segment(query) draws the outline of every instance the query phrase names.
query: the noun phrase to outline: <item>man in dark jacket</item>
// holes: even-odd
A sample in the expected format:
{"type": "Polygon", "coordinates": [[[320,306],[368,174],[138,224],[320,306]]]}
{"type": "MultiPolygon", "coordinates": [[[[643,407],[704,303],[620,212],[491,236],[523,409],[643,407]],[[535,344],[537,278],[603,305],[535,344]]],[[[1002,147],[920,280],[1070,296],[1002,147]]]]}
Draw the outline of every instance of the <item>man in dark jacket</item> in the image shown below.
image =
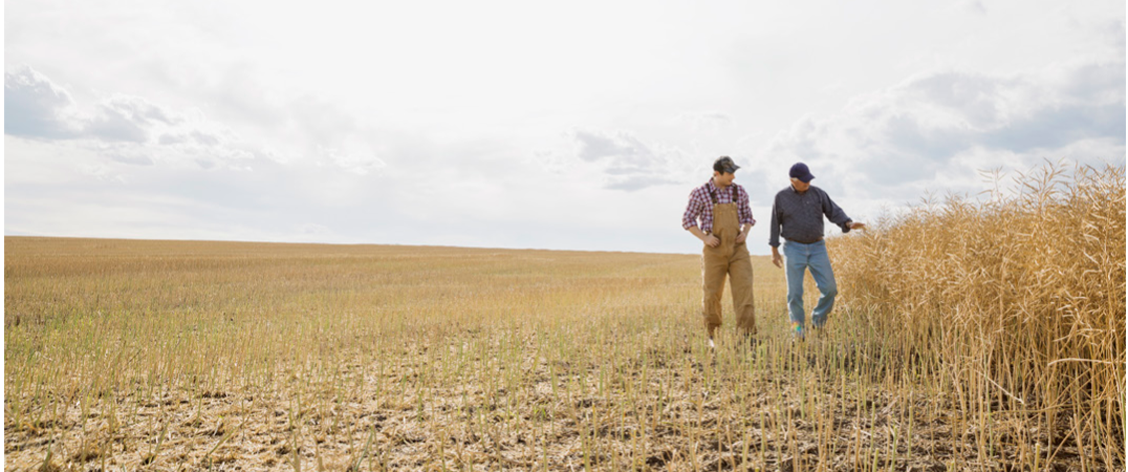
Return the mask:
{"type": "Polygon", "coordinates": [[[830,198],[823,190],[809,184],[814,177],[804,163],[796,163],[789,171],[791,185],[777,193],[774,200],[771,218],[769,243],[772,248],[773,264],[781,268],[785,258],[788,289],[787,300],[793,335],[800,340],[805,338],[805,314],[802,297],[805,271],[809,269],[821,294],[811,316],[811,321],[817,329],[825,323],[833,305],[837,289],[824,238],[824,215],[844,232],[865,227],[863,223],[854,222],[830,198]],[[782,258],[779,250],[781,235],[784,240],[782,258]]]}

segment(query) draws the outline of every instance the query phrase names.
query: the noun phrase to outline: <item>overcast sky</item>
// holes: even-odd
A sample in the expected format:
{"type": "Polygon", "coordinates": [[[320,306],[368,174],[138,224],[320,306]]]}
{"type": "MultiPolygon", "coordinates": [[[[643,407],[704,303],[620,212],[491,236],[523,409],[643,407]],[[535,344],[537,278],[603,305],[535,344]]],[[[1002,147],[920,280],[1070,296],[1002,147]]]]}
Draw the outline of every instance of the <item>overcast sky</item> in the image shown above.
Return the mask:
{"type": "Polygon", "coordinates": [[[1125,2],[1030,1],[558,2],[359,2],[330,0],[283,6],[280,2],[120,0],[116,1],[5,1],[5,234],[22,235],[437,245],[696,253],[702,245],[679,225],[689,192],[709,179],[714,158],[729,154],[741,167],[735,181],[748,189],[757,221],[748,245],[753,253],[766,254],[771,199],[787,182],[787,169],[796,161],[808,162],[815,180],[855,220],[865,221],[918,202],[925,191],[973,193],[986,189],[979,169],[1026,170],[1044,160],[1125,164],[1125,2]]]}

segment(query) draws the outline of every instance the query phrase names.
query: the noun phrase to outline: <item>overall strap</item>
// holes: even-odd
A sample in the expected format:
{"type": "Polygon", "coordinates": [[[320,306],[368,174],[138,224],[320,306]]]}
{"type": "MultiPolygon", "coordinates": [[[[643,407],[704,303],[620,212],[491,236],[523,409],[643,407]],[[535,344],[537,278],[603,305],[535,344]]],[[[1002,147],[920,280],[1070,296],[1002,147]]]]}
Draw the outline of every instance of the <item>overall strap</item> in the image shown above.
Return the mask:
{"type": "MultiPolygon", "coordinates": [[[[712,188],[707,186],[707,190],[709,194],[713,204],[718,204],[719,201],[716,194],[712,188]]],[[[732,203],[737,203],[737,192],[735,184],[730,186],[730,190],[732,199],[732,203]]]]}

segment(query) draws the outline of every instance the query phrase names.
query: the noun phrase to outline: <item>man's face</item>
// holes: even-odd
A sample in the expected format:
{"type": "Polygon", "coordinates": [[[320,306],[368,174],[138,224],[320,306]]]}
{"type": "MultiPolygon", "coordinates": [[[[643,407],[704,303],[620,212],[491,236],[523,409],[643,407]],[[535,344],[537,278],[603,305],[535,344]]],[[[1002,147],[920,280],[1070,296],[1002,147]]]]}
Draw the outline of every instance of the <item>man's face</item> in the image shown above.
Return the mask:
{"type": "Polygon", "coordinates": [[[804,192],[808,190],[810,186],[810,182],[804,182],[797,178],[790,178],[791,182],[796,191],[800,192],[804,192]]]}
{"type": "Polygon", "coordinates": [[[731,184],[735,178],[735,176],[733,173],[723,172],[719,172],[715,171],[714,176],[714,184],[721,187],[727,186],[731,184]]]}

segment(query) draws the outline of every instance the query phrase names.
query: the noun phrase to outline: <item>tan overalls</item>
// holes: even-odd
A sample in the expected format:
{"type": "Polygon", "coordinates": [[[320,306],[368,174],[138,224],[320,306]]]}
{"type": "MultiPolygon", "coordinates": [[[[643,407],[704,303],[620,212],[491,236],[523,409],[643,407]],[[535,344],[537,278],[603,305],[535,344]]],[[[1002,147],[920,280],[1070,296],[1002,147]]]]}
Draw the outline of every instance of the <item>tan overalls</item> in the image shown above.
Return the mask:
{"type": "Polygon", "coordinates": [[[703,269],[703,309],[704,321],[709,337],[713,339],[714,331],[722,324],[721,313],[721,298],[723,294],[726,275],[730,277],[733,304],[738,328],[742,334],[756,334],[753,291],[753,275],[749,252],[745,243],[736,244],[735,240],[740,231],[735,188],[733,186],[733,203],[720,204],[715,194],[710,190],[710,196],[713,203],[713,222],[712,235],[720,240],[720,244],[715,248],[705,245],[703,251],[702,263],[703,269]]]}

